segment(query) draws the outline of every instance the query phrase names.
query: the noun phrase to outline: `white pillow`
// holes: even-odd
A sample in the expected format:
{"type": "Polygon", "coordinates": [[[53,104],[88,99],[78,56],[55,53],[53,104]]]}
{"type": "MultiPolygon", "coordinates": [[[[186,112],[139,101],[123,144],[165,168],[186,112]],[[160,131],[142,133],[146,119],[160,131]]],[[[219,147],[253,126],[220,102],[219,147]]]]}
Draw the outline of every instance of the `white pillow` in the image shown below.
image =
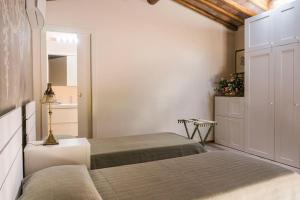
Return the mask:
{"type": "Polygon", "coordinates": [[[24,179],[22,191],[23,193],[19,200],[102,200],[101,196],[97,191],[93,182],[86,167],[82,165],[66,165],[62,166],[57,166],[44,169],[37,172],[24,179]]]}

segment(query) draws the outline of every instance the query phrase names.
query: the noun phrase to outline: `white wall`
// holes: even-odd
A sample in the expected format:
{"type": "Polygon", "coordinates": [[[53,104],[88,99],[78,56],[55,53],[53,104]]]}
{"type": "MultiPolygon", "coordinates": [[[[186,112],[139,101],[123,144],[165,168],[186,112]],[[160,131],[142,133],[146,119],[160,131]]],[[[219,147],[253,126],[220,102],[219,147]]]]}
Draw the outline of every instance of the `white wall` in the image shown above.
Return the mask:
{"type": "Polygon", "coordinates": [[[240,26],[242,27],[239,27],[238,31],[235,32],[235,50],[240,50],[245,48],[245,33],[244,26],[240,26]]]}
{"type": "Polygon", "coordinates": [[[233,71],[234,34],[222,26],[170,0],[162,0],[152,7],[144,0],[62,0],[47,2],[47,24],[73,28],[93,30],[92,42],[96,42],[93,57],[96,61],[92,67],[93,83],[93,124],[95,137],[106,137],[148,133],[160,131],[172,131],[184,134],[183,126],[177,124],[177,119],[183,118],[198,117],[213,119],[213,87],[217,77],[224,73],[228,73],[233,71]]]}
{"type": "MultiPolygon", "coordinates": [[[[56,39],[56,37],[68,37],[69,34],[65,34],[53,32],[48,31],[50,32],[47,32],[47,54],[50,55],[77,55],[77,46],[76,42],[58,42],[56,39]]],[[[73,34],[70,36],[69,37],[73,36],[73,34]]]]}
{"type": "Polygon", "coordinates": [[[272,0],[270,3],[270,8],[275,8],[284,4],[290,3],[291,2],[296,0],[272,0]]]}

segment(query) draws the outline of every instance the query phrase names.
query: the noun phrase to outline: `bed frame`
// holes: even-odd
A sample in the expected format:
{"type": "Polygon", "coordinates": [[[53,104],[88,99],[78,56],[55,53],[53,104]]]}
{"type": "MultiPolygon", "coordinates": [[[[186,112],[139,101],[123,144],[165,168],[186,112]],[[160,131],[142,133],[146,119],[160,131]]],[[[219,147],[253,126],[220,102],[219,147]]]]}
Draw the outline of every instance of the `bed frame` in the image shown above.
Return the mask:
{"type": "Polygon", "coordinates": [[[21,107],[15,109],[0,117],[0,179],[0,200],[13,200],[17,198],[20,190],[21,182],[23,178],[23,159],[22,140],[23,136],[22,123],[22,111],[21,107]]]}
{"type": "Polygon", "coordinates": [[[26,139],[25,144],[28,142],[35,141],[36,141],[36,105],[35,101],[30,101],[32,102],[27,103],[23,108],[24,124],[23,122],[24,130],[24,134],[26,139]]]}
{"type": "Polygon", "coordinates": [[[28,142],[36,140],[36,120],[35,107],[36,105],[34,101],[28,103],[22,107],[15,108],[15,109],[0,117],[0,183],[0,200],[12,200],[16,199],[19,195],[21,186],[21,182],[23,178],[23,148],[26,144],[28,142]]]}

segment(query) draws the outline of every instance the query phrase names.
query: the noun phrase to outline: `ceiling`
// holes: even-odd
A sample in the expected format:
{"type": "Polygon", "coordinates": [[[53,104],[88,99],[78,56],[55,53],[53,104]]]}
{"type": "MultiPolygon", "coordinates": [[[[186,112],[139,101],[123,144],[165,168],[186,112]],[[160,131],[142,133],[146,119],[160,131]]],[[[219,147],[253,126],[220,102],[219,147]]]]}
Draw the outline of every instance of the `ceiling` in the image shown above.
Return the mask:
{"type": "MultiPolygon", "coordinates": [[[[213,20],[224,25],[226,27],[232,30],[237,30],[239,26],[243,25],[246,18],[250,17],[268,10],[271,2],[271,0],[172,0],[192,10],[213,20]]],[[[150,4],[154,4],[160,0],[147,0],[150,4]]]]}
{"type": "MultiPolygon", "coordinates": [[[[244,20],[247,18],[263,12],[269,9],[272,0],[172,0],[192,10],[213,20],[224,25],[226,27],[232,30],[237,30],[239,26],[244,25],[244,20]]],[[[149,4],[153,5],[160,0],[147,0],[149,4]]],[[[48,0],[46,1],[52,1],[48,0]]]]}

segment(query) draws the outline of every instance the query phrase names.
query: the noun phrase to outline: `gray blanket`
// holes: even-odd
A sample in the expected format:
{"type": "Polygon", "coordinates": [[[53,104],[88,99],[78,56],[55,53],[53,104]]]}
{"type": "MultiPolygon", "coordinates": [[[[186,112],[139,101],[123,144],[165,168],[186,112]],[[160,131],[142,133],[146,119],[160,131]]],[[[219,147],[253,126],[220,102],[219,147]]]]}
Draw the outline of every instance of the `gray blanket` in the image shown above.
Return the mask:
{"type": "Polygon", "coordinates": [[[194,200],[198,199],[231,200],[239,199],[246,200],[262,199],[267,200],[293,200],[300,199],[300,179],[299,175],[286,169],[263,161],[224,151],[206,153],[183,157],[151,162],[125,166],[94,170],[90,171],[91,176],[95,184],[98,191],[104,200],[194,200]]]}
{"type": "Polygon", "coordinates": [[[202,146],[198,143],[181,136],[174,133],[164,133],[159,133],[151,134],[120,137],[100,139],[90,139],[89,141],[91,145],[91,169],[98,169],[117,166],[131,164],[132,164],[177,157],[201,153],[205,151],[202,146]]]}

